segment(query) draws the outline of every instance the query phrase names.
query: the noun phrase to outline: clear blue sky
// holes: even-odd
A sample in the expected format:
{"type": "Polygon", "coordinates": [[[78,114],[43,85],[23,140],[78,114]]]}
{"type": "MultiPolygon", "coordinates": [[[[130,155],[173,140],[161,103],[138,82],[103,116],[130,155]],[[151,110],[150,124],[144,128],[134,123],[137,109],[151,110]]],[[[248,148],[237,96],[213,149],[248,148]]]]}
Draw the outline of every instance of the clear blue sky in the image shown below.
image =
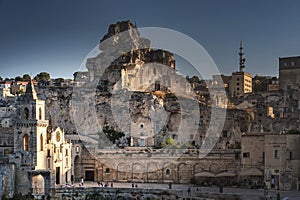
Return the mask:
{"type": "Polygon", "coordinates": [[[134,0],[130,1],[70,0],[0,0],[0,76],[5,77],[13,77],[27,73],[37,74],[42,71],[47,71],[54,77],[72,77],[73,73],[78,70],[83,59],[98,43],[107,30],[109,24],[122,20],[136,21],[138,27],[160,27],[169,28],[186,34],[200,43],[208,52],[214,60],[222,73],[228,74],[238,69],[238,49],[240,40],[243,40],[246,57],[246,70],[252,74],[271,75],[278,75],[278,57],[300,55],[300,1],[294,0],[283,1],[279,0],[196,0],[192,1],[184,0],[179,1],[173,0],[154,0],[148,1],[134,0]]]}

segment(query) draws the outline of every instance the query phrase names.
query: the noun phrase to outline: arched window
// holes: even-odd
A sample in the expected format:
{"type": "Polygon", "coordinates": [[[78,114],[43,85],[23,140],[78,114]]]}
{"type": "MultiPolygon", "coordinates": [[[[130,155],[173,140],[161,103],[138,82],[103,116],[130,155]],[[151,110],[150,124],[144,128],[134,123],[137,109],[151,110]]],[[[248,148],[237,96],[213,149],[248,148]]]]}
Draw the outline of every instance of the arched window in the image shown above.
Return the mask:
{"type": "Polygon", "coordinates": [[[24,151],[28,151],[29,149],[29,138],[27,134],[26,133],[23,137],[23,149],[24,151]]]}
{"type": "Polygon", "coordinates": [[[166,175],[170,175],[170,169],[166,169],[166,175]]]}
{"type": "Polygon", "coordinates": [[[40,151],[43,151],[43,141],[44,143],[43,138],[43,134],[41,134],[40,137],[40,151]]]}
{"type": "Polygon", "coordinates": [[[43,109],[39,108],[39,120],[42,120],[42,110],[43,109]]]}
{"type": "Polygon", "coordinates": [[[29,117],[29,110],[26,106],[24,110],[24,115],[25,119],[28,119],[29,117]]]}

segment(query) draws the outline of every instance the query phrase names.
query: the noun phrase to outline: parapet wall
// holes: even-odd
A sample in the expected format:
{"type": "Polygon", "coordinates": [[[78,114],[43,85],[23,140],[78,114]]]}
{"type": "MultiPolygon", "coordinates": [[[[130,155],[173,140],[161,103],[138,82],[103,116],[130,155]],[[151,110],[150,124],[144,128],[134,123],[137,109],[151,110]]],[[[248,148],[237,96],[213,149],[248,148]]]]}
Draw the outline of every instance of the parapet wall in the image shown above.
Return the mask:
{"type": "Polygon", "coordinates": [[[99,199],[114,200],[123,199],[130,200],[145,199],[158,200],[162,199],[167,200],[181,199],[200,200],[211,200],[215,199],[222,200],[240,200],[241,198],[237,195],[233,194],[211,193],[199,193],[201,192],[191,194],[184,190],[170,190],[154,189],[128,188],[92,188],[62,188],[56,189],[55,193],[55,197],[50,199],[65,199],[67,200],[72,199],[76,200],[83,199],[99,199]]]}

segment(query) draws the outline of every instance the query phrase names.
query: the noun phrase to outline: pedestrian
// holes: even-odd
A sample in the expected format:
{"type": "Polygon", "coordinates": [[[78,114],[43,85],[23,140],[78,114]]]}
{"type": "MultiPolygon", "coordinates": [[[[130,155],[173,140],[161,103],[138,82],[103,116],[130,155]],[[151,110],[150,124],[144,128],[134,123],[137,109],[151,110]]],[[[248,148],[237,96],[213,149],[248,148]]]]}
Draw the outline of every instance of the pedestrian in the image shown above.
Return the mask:
{"type": "Polygon", "coordinates": [[[191,187],[189,186],[187,191],[189,196],[190,196],[191,192],[191,187]]]}
{"type": "Polygon", "coordinates": [[[137,186],[139,185],[135,184],[135,188],[139,187],[137,186]]]}
{"type": "Polygon", "coordinates": [[[277,200],[281,200],[281,197],[279,191],[277,194],[277,200]]]}
{"type": "Polygon", "coordinates": [[[132,188],[134,188],[134,183],[132,183],[132,188]]]}
{"type": "Polygon", "coordinates": [[[84,184],[84,180],[82,176],[81,181],[81,186],[85,185],[84,184]]]}
{"type": "Polygon", "coordinates": [[[111,182],[111,189],[113,186],[113,182],[111,182]]]}

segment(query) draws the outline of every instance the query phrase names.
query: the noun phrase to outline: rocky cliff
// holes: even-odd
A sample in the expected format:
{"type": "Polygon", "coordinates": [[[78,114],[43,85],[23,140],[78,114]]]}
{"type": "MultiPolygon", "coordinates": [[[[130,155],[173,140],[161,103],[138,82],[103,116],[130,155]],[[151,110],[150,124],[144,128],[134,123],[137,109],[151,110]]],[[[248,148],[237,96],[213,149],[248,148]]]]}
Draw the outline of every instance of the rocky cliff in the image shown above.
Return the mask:
{"type": "MultiPolygon", "coordinates": [[[[145,130],[149,131],[154,130],[154,134],[161,134],[161,138],[171,136],[175,138],[184,135],[186,141],[192,142],[200,144],[201,140],[205,135],[210,119],[210,108],[206,106],[202,112],[198,102],[191,96],[177,96],[169,91],[150,91],[140,92],[130,91],[120,88],[121,70],[128,68],[133,68],[138,65],[142,67],[144,63],[161,63],[175,69],[173,54],[162,50],[151,49],[151,44],[149,40],[140,37],[139,33],[135,26],[129,21],[123,21],[110,26],[106,35],[101,39],[99,47],[102,51],[97,57],[88,59],[86,64],[88,77],[85,81],[80,84],[73,87],[39,88],[38,93],[46,99],[48,118],[52,127],[61,126],[68,134],[77,133],[85,135],[93,134],[94,139],[100,131],[101,132],[104,125],[116,130],[129,134],[134,130],[138,130],[134,126],[143,126],[145,130]]],[[[231,124],[237,123],[233,120],[229,120],[227,126],[233,128],[236,133],[240,133],[239,127],[231,124]]],[[[74,82],[79,81],[80,77],[76,77],[74,82]]]]}

